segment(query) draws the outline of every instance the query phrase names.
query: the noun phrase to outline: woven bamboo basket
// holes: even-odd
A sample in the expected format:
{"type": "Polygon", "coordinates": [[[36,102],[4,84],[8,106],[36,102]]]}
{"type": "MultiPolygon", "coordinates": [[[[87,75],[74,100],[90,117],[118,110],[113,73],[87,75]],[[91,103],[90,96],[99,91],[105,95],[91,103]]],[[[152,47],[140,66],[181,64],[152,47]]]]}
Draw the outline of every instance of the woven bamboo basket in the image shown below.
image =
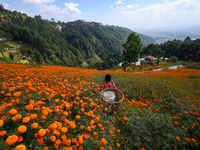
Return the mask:
{"type": "Polygon", "coordinates": [[[112,113],[115,111],[117,111],[120,106],[120,103],[123,101],[124,97],[123,93],[119,90],[114,88],[107,88],[103,90],[102,90],[100,95],[102,99],[106,102],[107,102],[107,103],[110,107],[111,105],[112,113]],[[115,102],[114,103],[109,101],[106,101],[102,93],[106,91],[111,91],[115,93],[115,102]]]}

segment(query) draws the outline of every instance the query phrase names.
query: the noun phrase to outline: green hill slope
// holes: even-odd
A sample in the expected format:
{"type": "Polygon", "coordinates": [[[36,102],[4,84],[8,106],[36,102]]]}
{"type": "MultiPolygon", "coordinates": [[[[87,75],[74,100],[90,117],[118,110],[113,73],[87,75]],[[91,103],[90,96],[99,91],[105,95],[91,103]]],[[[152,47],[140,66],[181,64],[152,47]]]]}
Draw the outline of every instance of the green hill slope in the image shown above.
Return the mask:
{"type": "MultiPolygon", "coordinates": [[[[83,63],[89,66],[93,66],[97,62],[108,61],[113,54],[119,55],[109,62],[116,64],[121,60],[116,58],[121,58],[122,45],[126,40],[130,32],[129,32],[124,29],[115,29],[111,27],[102,26],[97,24],[95,25],[79,25],[71,27],[64,27],[60,24],[53,22],[46,22],[41,19],[37,19],[26,16],[26,14],[22,14],[15,11],[14,12],[3,9],[0,13],[0,38],[4,38],[10,41],[16,42],[22,46],[18,49],[22,54],[28,58],[30,58],[30,62],[34,62],[38,63],[59,65],[74,66],[81,66],[83,63]]],[[[143,39],[143,45],[146,45],[148,42],[143,39]]]]}

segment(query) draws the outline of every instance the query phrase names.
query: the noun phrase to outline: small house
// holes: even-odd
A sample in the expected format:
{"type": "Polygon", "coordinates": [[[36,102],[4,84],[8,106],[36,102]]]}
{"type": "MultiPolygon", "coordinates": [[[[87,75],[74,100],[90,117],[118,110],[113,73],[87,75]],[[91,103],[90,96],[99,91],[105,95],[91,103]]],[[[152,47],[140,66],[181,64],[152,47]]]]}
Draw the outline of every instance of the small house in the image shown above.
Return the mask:
{"type": "Polygon", "coordinates": [[[144,56],[145,63],[149,63],[155,59],[153,56],[146,56],[145,58],[144,56]]]}

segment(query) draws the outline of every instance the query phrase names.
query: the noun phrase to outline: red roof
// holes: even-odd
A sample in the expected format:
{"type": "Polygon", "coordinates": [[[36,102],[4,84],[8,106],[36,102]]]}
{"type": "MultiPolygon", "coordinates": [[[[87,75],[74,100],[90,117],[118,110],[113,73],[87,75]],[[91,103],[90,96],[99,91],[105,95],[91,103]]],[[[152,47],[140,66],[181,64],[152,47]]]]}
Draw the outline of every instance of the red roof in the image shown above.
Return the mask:
{"type": "Polygon", "coordinates": [[[143,58],[153,60],[155,58],[152,56],[147,56],[143,58]]]}

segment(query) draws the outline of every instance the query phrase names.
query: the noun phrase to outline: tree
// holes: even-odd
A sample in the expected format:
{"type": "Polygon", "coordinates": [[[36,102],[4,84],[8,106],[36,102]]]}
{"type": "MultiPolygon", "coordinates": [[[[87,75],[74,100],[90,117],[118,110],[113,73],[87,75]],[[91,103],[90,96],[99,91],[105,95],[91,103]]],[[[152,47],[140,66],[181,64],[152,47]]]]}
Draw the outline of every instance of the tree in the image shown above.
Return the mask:
{"type": "Polygon", "coordinates": [[[0,12],[3,12],[4,11],[4,7],[3,4],[0,4],[0,12]]]}
{"type": "Polygon", "coordinates": [[[4,49],[6,46],[6,40],[2,39],[0,41],[0,51],[3,57],[4,57],[4,55],[5,49],[4,49]]]}
{"type": "Polygon", "coordinates": [[[137,62],[140,56],[140,53],[142,49],[142,45],[141,40],[139,36],[140,35],[136,35],[135,32],[131,32],[133,33],[130,33],[128,37],[126,42],[122,44],[123,49],[124,47],[123,54],[123,62],[122,66],[124,67],[124,72],[126,72],[126,68],[130,63],[134,62],[134,64],[137,62]]]}
{"type": "Polygon", "coordinates": [[[14,54],[10,52],[9,51],[9,56],[11,60],[14,60],[14,54]]]}

